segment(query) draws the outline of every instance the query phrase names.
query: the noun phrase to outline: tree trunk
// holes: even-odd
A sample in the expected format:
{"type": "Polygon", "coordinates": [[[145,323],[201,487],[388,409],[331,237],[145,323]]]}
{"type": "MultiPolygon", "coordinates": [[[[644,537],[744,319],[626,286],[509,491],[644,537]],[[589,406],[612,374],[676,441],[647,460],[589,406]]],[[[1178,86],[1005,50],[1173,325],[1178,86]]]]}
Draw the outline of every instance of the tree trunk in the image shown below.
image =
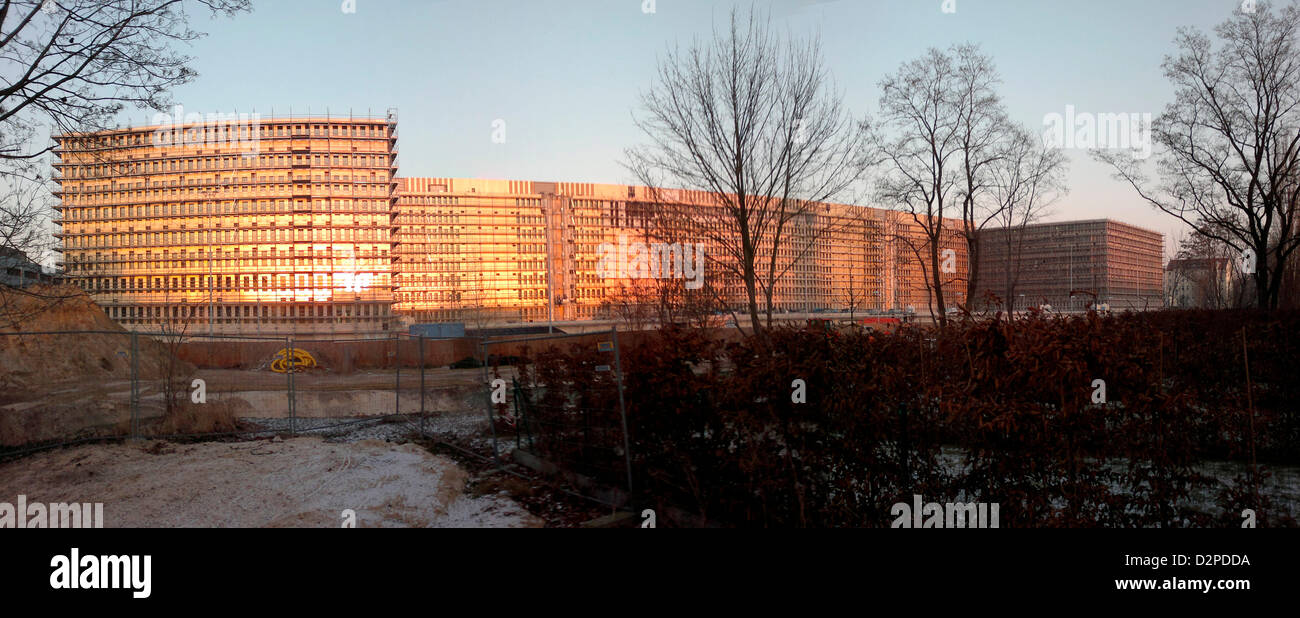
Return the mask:
{"type": "Polygon", "coordinates": [[[978,261],[980,252],[979,239],[974,235],[967,238],[968,248],[968,261],[967,280],[966,305],[968,310],[972,310],[975,308],[977,296],[978,268],[978,261]]]}
{"type": "Polygon", "coordinates": [[[947,323],[946,310],[942,285],[942,279],[940,269],[939,255],[940,253],[938,239],[932,239],[931,243],[931,249],[932,279],[935,297],[935,301],[938,314],[937,320],[940,326],[946,327],[947,323]]]}

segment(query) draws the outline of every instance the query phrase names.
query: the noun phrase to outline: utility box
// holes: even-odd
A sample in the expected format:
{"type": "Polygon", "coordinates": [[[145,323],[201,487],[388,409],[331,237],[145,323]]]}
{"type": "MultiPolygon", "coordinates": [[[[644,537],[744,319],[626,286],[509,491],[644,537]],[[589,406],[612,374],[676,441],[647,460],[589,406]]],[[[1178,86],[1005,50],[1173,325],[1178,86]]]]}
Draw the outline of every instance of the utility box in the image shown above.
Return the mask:
{"type": "Polygon", "coordinates": [[[465,327],[464,323],[432,323],[430,324],[414,324],[409,327],[409,334],[413,337],[418,337],[422,336],[428,339],[440,339],[465,338],[465,327]]]}

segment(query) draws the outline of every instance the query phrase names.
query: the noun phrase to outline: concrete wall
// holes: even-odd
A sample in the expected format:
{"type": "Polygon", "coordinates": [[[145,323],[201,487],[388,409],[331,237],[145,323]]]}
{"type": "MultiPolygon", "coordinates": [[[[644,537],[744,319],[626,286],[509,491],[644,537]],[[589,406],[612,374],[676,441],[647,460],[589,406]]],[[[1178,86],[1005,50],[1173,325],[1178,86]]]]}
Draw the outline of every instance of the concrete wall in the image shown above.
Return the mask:
{"type": "MultiPolygon", "coordinates": [[[[400,358],[402,367],[417,367],[419,359],[419,344],[417,340],[404,339],[399,341],[383,340],[335,342],[305,341],[295,342],[295,347],[306,350],[317,360],[318,365],[336,372],[349,372],[361,369],[392,368],[400,358]]],[[[190,341],[181,345],[177,356],[202,368],[249,369],[260,368],[268,364],[284,346],[283,342],[255,341],[190,341]]],[[[445,366],[474,355],[477,349],[477,341],[469,339],[427,340],[423,344],[425,365],[429,367],[445,366]]]]}
{"type": "MultiPolygon", "coordinates": [[[[345,373],[357,370],[392,368],[400,358],[401,367],[417,367],[419,358],[419,342],[413,339],[387,340],[326,341],[296,341],[295,346],[311,353],[319,365],[332,371],[345,373]]],[[[266,367],[285,343],[277,341],[214,340],[187,342],[179,346],[178,356],[201,369],[253,369],[266,367]]],[[[566,350],[571,346],[587,346],[596,351],[600,342],[610,341],[609,333],[587,333],[581,335],[520,341],[515,338],[501,338],[510,342],[491,344],[488,351],[490,356],[523,356],[527,347],[534,354],[551,346],[566,350]]],[[[424,359],[426,367],[443,367],[479,355],[479,338],[424,340],[424,359]]],[[[620,347],[625,351],[651,336],[652,332],[619,332],[620,347]]],[[[714,330],[715,336],[728,340],[741,339],[741,333],[732,328],[714,330]]]]}

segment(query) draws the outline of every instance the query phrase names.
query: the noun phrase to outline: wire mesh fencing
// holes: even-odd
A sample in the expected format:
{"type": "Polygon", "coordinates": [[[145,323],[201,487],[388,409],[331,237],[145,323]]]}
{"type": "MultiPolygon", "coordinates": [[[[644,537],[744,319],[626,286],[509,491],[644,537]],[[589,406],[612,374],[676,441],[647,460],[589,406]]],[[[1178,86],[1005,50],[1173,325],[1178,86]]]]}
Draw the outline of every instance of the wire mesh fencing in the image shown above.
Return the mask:
{"type": "Polygon", "coordinates": [[[478,403],[479,370],[457,369],[457,362],[475,354],[472,342],[399,336],[382,339],[310,339],[192,334],[180,329],[159,329],[148,333],[111,330],[0,332],[0,458],[10,458],[52,448],[94,442],[149,439],[250,439],[275,435],[319,435],[332,440],[376,438],[394,440],[460,435],[470,438],[490,434],[478,403]]]}
{"type": "Polygon", "coordinates": [[[493,431],[494,451],[500,461],[509,450],[514,460],[539,471],[560,474],[590,497],[621,507],[632,494],[633,481],[617,329],[605,332],[491,340],[482,343],[484,398],[493,431]],[[559,370],[575,365],[550,362],[558,353],[582,358],[575,374],[559,370]],[[580,384],[580,388],[557,387],[561,383],[580,384]]]}

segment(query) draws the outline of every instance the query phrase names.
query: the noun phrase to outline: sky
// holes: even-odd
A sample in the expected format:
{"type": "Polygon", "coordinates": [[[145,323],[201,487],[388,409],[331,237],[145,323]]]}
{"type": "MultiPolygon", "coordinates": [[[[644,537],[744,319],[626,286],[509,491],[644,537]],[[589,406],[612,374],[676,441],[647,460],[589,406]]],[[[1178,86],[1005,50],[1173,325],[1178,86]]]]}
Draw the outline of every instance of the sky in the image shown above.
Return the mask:
{"type": "MultiPolygon", "coordinates": [[[[292,113],[378,114],[395,107],[399,117],[399,175],[620,183],[635,181],[622,165],[624,148],[646,141],[632,121],[642,92],[652,84],[657,62],[669,47],[708,37],[733,6],[752,3],[720,0],[253,0],[254,12],[229,19],[196,14],[191,25],[209,34],[186,49],[200,77],[172,93],[187,113],[256,112],[265,117],[292,113]],[[504,143],[492,140],[497,120],[504,121],[504,143]]],[[[1003,79],[999,92],[1013,119],[1041,132],[1048,114],[1065,114],[1068,105],[1083,113],[1159,114],[1172,99],[1172,90],[1160,67],[1180,26],[1210,30],[1239,9],[1240,0],[758,0],[778,28],[800,36],[820,34],[826,64],[853,115],[876,114],[880,79],[931,48],[973,41],[992,57],[1003,79]]],[[[1166,233],[1166,254],[1185,226],[1144,203],[1083,150],[1070,150],[1069,193],[1053,207],[1047,220],[1110,218],[1166,233]]],[[[124,123],[146,124],[153,114],[138,110],[124,116],[124,123]]]]}

